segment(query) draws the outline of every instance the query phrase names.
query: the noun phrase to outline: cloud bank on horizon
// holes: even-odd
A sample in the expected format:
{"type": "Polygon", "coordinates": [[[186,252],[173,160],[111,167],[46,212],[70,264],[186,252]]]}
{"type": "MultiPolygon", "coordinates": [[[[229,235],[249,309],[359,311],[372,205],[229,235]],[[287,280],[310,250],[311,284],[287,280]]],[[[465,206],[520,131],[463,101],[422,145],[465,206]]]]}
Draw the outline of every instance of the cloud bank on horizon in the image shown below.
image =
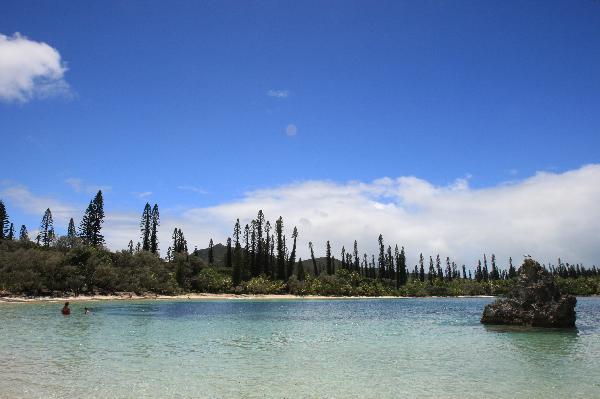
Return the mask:
{"type": "MultiPolygon", "coordinates": [[[[267,219],[274,222],[281,214],[288,236],[295,225],[299,230],[299,255],[305,259],[308,255],[307,241],[315,243],[317,256],[323,256],[325,241],[330,240],[337,258],[343,245],[350,250],[356,238],[361,253],[375,253],[377,245],[377,235],[383,234],[386,245],[396,243],[406,248],[409,261],[414,263],[419,254],[449,256],[459,264],[471,266],[486,253],[495,253],[503,267],[511,255],[517,264],[522,254],[529,254],[544,262],[555,262],[558,257],[571,263],[597,264],[600,257],[600,229],[597,224],[600,219],[600,164],[591,164],[562,173],[539,172],[532,177],[487,188],[476,189],[469,187],[468,179],[458,179],[445,186],[436,186],[425,180],[411,176],[378,179],[371,182],[352,181],[345,183],[326,181],[307,181],[249,192],[240,199],[208,207],[191,208],[176,212],[168,211],[167,204],[162,204],[160,239],[162,253],[166,252],[174,227],[181,227],[191,247],[205,248],[210,238],[223,243],[231,233],[236,217],[245,225],[262,209],[267,219]]],[[[80,217],[76,206],[51,198],[38,197],[22,186],[8,186],[0,194],[10,205],[41,216],[46,207],[51,207],[58,226],[66,226],[69,217],[80,217]]],[[[130,239],[137,241],[139,234],[139,212],[112,212],[106,203],[107,212],[103,232],[111,249],[125,248],[130,239]]]]}
{"type": "Polygon", "coordinates": [[[13,36],[0,35],[0,100],[7,101],[26,102],[34,98],[43,98],[58,95],[68,95],[70,91],[69,85],[64,79],[67,68],[62,60],[59,52],[48,44],[31,40],[16,32],[13,36]]]}

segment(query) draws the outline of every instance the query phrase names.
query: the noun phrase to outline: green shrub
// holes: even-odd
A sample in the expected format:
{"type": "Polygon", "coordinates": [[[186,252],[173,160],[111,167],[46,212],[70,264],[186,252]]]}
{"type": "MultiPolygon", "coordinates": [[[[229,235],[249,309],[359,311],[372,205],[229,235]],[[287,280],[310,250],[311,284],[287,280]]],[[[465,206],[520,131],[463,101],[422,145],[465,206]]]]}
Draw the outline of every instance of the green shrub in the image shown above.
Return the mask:
{"type": "Polygon", "coordinates": [[[242,286],[245,293],[250,294],[283,294],[286,290],[286,286],[284,282],[278,280],[272,281],[263,276],[255,277],[248,281],[242,282],[242,286]]]}
{"type": "Polygon", "coordinates": [[[231,291],[232,285],[231,277],[222,275],[212,268],[203,268],[196,276],[192,277],[192,286],[194,290],[199,292],[222,293],[231,291]]]}
{"type": "Polygon", "coordinates": [[[600,294],[600,278],[596,277],[561,278],[559,277],[555,279],[557,283],[562,292],[567,293],[574,295],[595,295],[600,294]]]}

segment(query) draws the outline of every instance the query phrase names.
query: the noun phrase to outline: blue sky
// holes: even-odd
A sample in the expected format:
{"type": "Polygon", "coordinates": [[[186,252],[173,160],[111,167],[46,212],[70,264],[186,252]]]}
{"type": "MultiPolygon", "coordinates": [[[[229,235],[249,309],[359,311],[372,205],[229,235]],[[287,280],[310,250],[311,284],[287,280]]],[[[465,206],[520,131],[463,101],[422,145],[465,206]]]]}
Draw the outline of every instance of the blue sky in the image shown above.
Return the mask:
{"type": "MultiPolygon", "coordinates": [[[[384,177],[416,176],[434,187],[448,187],[465,178],[470,190],[493,189],[509,182],[522,182],[541,171],[559,174],[600,162],[600,3],[593,1],[417,1],[409,2],[293,1],[251,2],[213,1],[44,2],[4,0],[0,17],[0,33],[13,40],[15,32],[56,49],[64,70],[57,93],[33,94],[24,99],[4,98],[0,103],[0,132],[3,142],[1,179],[4,189],[22,187],[32,196],[84,208],[94,189],[104,187],[108,211],[138,214],[146,201],[156,202],[174,217],[183,218],[190,209],[203,209],[247,201],[246,192],[314,181],[344,185],[351,181],[369,183],[384,177]],[[291,124],[296,134],[285,134],[291,124]]],[[[35,228],[41,216],[4,193],[11,217],[35,228]]]]}

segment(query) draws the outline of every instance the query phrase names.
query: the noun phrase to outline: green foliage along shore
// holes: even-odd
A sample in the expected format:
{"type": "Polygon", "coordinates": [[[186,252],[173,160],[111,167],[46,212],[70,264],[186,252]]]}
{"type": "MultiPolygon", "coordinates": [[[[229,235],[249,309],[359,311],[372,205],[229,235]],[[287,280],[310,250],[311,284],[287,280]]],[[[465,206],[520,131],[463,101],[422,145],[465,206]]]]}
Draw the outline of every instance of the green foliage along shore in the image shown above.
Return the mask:
{"type": "MultiPolygon", "coordinates": [[[[101,230],[104,217],[102,193],[98,192],[84,213],[78,233],[71,218],[66,236],[58,236],[54,230],[51,209],[46,210],[36,237],[33,241],[29,238],[26,226],[22,225],[17,239],[4,204],[0,199],[0,295],[57,296],[87,294],[111,294],[121,292],[168,295],[194,292],[252,294],[283,294],[337,296],[442,296],[503,295],[513,283],[516,272],[511,259],[506,270],[498,268],[494,254],[490,258],[490,266],[485,255],[472,272],[463,265],[459,267],[447,257],[444,262],[439,255],[427,259],[421,254],[414,268],[407,268],[404,248],[385,246],[382,235],[378,237],[379,248],[377,256],[359,253],[356,240],[349,251],[342,247],[339,261],[334,257],[330,243],[326,243],[326,257],[315,258],[313,244],[309,242],[310,260],[296,260],[298,231],[295,226],[290,240],[286,239],[283,220],[280,216],[272,226],[260,210],[256,219],[242,227],[238,219],[226,245],[209,243],[208,248],[190,251],[182,229],[175,228],[165,258],[160,257],[157,227],[160,222],[158,206],[145,205],[140,224],[140,241],[135,245],[131,239],[127,249],[114,252],[105,248],[101,230]]],[[[548,267],[563,292],[577,295],[600,295],[600,276],[597,269],[563,263],[559,258],[558,265],[548,267]]]]}
{"type": "MultiPolygon", "coordinates": [[[[340,296],[451,296],[474,295],[503,295],[512,284],[513,279],[480,281],[460,278],[450,280],[434,278],[431,283],[426,275],[425,281],[409,276],[407,283],[396,289],[395,280],[366,277],[357,272],[339,268],[333,275],[323,274],[316,277],[304,264],[305,276],[302,281],[294,275],[287,280],[272,279],[264,275],[241,281],[237,286],[232,283],[231,269],[223,266],[211,266],[199,256],[177,254],[168,262],[147,251],[131,252],[127,250],[112,252],[106,249],[82,245],[69,248],[60,244],[50,247],[45,247],[30,241],[2,240],[0,244],[0,294],[7,295],[54,296],[89,294],[111,294],[117,292],[153,293],[167,295],[194,292],[252,294],[282,294],[340,296]]],[[[600,294],[600,277],[596,276],[556,277],[558,284],[565,292],[577,295],[587,295],[600,294]]]]}

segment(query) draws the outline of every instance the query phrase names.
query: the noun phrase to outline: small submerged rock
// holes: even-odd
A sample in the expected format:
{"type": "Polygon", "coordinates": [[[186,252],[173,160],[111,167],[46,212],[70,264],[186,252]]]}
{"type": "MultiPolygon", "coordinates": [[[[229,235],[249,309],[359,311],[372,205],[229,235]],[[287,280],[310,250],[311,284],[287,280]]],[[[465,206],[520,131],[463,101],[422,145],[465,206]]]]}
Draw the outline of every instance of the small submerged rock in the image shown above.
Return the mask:
{"type": "Polygon", "coordinates": [[[554,277],[538,263],[532,259],[526,259],[519,269],[517,279],[514,286],[509,292],[504,299],[498,299],[493,303],[485,306],[481,320],[485,324],[497,324],[516,325],[536,327],[545,327],[566,328],[575,326],[576,312],[575,313],[576,298],[571,295],[563,295],[554,281],[554,277]]]}

